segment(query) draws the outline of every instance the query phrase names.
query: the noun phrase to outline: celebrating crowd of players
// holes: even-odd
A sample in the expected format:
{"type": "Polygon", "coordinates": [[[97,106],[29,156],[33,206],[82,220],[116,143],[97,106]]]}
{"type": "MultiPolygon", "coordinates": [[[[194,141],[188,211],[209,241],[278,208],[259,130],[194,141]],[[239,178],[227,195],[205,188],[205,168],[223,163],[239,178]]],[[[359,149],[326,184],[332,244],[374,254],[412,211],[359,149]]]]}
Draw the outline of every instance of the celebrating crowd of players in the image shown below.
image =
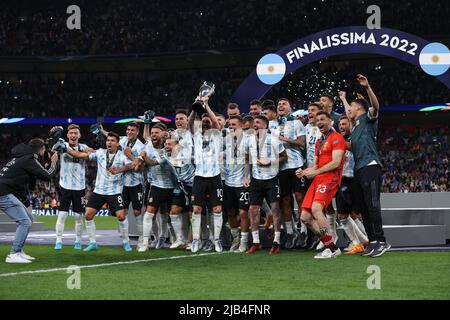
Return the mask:
{"type": "Polygon", "coordinates": [[[290,102],[282,97],[276,104],[271,100],[251,101],[249,114],[241,116],[238,104],[230,103],[227,108],[227,119],[222,115],[214,113],[208,104],[208,98],[203,96],[204,113],[177,111],[175,121],[176,129],[168,129],[164,123],[145,124],[141,141],[139,123],[127,123],[126,136],[120,137],[117,133],[100,130],[106,138],[106,149],[94,150],[79,142],[81,135],[79,126],[73,124],[67,127],[67,142],[60,140],[54,147],[60,154],[60,205],[56,228],[56,250],[61,250],[64,226],[71,204],[76,222],[75,249],[81,249],[82,216],[85,216],[89,243],[84,252],[97,249],[94,217],[106,202],[112,215],[117,217],[125,251],[132,251],[129,241],[127,216],[131,205],[139,236],[137,251],[144,252],[152,247],[159,248],[164,246],[169,226],[173,231],[171,248],[186,248],[194,252],[205,250],[223,251],[221,232],[225,215],[233,239],[229,251],[253,253],[261,249],[259,225],[262,211],[273,226],[273,239],[269,254],[279,254],[281,245],[281,229],[285,230],[284,247],[288,249],[306,245],[305,237],[308,233],[313,240],[309,245],[322,250],[314,257],[319,259],[334,258],[342,253],[337,246],[336,215],[331,200],[336,197],[338,218],[351,242],[346,251],[350,254],[360,253],[364,256],[379,257],[389,248],[383,234],[380,207],[381,165],[376,149],[377,120],[379,104],[365,76],[358,75],[357,80],[366,91],[370,103],[360,94],[349,104],[343,91],[338,94],[346,108],[346,115],[339,115],[332,111],[334,99],[326,94],[308,105],[308,118],[293,117],[290,102]],[[93,194],[85,202],[85,167],[87,161],[97,161],[97,174],[93,194]],[[294,200],[298,208],[299,215],[295,215],[294,200]]]}

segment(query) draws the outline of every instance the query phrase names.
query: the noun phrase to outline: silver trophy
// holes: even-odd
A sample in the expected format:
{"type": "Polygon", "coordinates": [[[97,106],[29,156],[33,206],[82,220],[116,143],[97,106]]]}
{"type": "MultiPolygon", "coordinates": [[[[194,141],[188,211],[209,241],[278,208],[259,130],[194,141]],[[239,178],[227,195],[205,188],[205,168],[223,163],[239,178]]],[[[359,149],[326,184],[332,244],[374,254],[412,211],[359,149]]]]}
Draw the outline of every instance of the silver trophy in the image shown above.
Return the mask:
{"type": "MultiPolygon", "coordinates": [[[[211,82],[205,81],[202,85],[199,90],[199,96],[202,97],[209,97],[213,94],[215,90],[215,85],[211,82]]],[[[203,101],[201,100],[196,100],[192,105],[192,109],[196,112],[200,114],[204,113],[205,111],[205,106],[203,101]]]]}

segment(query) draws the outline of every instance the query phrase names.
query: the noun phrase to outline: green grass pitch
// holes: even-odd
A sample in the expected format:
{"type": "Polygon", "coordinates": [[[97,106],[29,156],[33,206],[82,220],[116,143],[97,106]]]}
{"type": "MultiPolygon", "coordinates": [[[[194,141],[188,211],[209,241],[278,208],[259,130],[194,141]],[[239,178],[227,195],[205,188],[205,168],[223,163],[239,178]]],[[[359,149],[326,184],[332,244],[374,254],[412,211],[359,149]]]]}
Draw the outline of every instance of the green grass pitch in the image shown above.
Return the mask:
{"type": "Polygon", "coordinates": [[[55,252],[51,245],[29,245],[25,248],[28,254],[35,256],[37,260],[29,265],[11,265],[4,263],[4,257],[8,254],[10,246],[3,244],[0,249],[0,299],[124,299],[225,299],[415,299],[450,299],[450,252],[389,252],[377,259],[344,255],[332,260],[314,260],[314,252],[284,251],[273,257],[264,250],[252,255],[228,253],[199,256],[183,250],[162,249],[139,253],[134,250],[128,253],[117,247],[101,247],[95,252],[79,252],[66,245],[61,252],[55,252]],[[145,259],[159,259],[144,262],[85,268],[80,269],[80,289],[67,289],[67,281],[70,276],[65,269],[53,272],[44,272],[3,276],[8,273],[63,268],[73,265],[84,266],[122,262],[145,259]],[[366,272],[369,265],[379,266],[381,273],[381,290],[368,290],[366,281],[371,275],[366,272]],[[169,259],[174,256],[183,258],[169,259]]]}

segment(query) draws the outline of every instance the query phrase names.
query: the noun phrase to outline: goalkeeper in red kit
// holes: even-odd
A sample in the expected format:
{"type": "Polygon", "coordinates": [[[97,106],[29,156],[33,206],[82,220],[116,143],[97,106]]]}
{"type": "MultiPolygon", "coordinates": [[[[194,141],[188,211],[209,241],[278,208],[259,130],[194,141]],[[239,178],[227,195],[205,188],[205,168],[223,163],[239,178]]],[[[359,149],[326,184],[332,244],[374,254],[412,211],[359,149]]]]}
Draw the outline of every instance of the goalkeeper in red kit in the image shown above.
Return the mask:
{"type": "Polygon", "coordinates": [[[304,170],[300,169],[295,172],[298,177],[305,177],[312,181],[303,201],[302,206],[301,219],[320,239],[325,246],[324,250],[314,257],[318,259],[323,259],[334,258],[341,254],[340,250],[336,245],[330,231],[330,225],[329,225],[324,211],[331,202],[339,188],[342,178],[342,173],[345,156],[346,144],[342,135],[335,131],[332,126],[332,120],[329,114],[323,111],[319,111],[316,116],[316,124],[322,134],[321,138],[317,140],[315,147],[315,156],[314,165],[304,170]]]}

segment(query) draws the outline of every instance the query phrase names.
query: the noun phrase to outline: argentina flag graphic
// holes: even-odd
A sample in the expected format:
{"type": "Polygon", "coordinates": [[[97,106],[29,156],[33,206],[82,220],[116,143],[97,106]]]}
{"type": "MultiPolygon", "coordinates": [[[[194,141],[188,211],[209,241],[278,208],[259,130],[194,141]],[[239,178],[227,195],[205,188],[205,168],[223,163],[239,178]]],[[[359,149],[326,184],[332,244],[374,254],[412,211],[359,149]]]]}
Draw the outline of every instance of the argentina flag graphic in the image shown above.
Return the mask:
{"type": "Polygon", "coordinates": [[[423,48],[419,56],[419,62],[422,69],[428,74],[434,76],[438,76],[443,74],[449,69],[450,65],[450,52],[448,48],[444,44],[435,42],[427,45],[423,48]]]}
{"type": "Polygon", "coordinates": [[[276,54],[267,54],[260,59],[257,65],[256,71],[258,77],[260,81],[268,85],[273,85],[279,82],[284,76],[286,71],[286,67],[285,63],[282,58],[282,57],[276,54]]]}

